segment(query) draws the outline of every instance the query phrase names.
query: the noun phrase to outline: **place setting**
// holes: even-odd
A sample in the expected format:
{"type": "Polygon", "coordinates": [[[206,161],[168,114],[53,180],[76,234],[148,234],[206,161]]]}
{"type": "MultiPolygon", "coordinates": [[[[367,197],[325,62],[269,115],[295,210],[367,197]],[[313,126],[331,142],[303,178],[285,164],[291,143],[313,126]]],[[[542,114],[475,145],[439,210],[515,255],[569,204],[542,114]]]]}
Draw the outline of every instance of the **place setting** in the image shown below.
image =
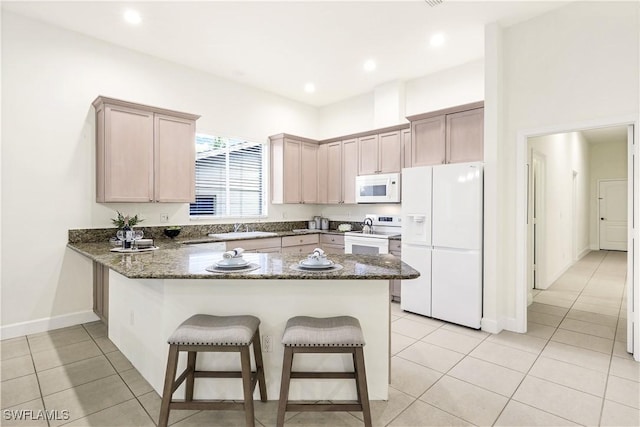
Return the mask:
{"type": "Polygon", "coordinates": [[[327,272],[341,270],[343,266],[334,262],[334,261],[328,259],[325,252],[320,248],[315,248],[313,252],[304,259],[295,264],[291,265],[290,268],[297,271],[314,272],[327,272]]]}
{"type": "Polygon", "coordinates": [[[249,272],[258,269],[260,266],[243,258],[244,248],[236,248],[234,249],[223,253],[223,258],[212,265],[206,268],[207,271],[217,273],[232,273],[249,272]]]}

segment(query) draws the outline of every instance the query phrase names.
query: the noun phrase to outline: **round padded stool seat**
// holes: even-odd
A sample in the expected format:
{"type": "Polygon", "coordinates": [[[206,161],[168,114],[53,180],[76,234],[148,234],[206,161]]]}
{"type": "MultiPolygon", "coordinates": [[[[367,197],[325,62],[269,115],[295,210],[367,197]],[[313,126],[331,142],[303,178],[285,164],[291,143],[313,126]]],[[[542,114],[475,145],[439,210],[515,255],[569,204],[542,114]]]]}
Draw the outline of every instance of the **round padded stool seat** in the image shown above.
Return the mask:
{"type": "Polygon", "coordinates": [[[174,332],[168,339],[168,343],[174,345],[217,345],[221,346],[228,345],[249,345],[260,324],[260,320],[257,317],[249,315],[229,316],[218,316],[201,314],[197,314],[184,321],[174,332]]]}
{"type": "Polygon", "coordinates": [[[319,318],[304,316],[298,316],[289,319],[283,335],[282,342],[285,346],[300,347],[363,347],[365,343],[361,327],[358,319],[350,316],[342,316],[326,318],[319,318]]]}

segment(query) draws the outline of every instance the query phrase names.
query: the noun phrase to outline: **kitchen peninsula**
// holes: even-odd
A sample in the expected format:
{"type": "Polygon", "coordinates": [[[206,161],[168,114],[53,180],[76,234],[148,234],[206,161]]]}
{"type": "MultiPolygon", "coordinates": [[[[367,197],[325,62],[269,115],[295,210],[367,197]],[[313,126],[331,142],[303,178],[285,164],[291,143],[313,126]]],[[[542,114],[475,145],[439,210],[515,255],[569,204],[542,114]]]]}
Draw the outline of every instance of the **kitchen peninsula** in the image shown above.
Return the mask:
{"type": "MultiPolygon", "coordinates": [[[[374,400],[388,399],[390,314],[389,309],[389,281],[393,279],[411,279],[419,276],[418,272],[393,255],[362,255],[336,254],[329,257],[343,269],[328,272],[300,271],[290,268],[297,265],[301,258],[300,254],[258,253],[245,253],[244,258],[259,267],[247,273],[211,273],[206,269],[222,258],[222,252],[209,249],[205,246],[165,241],[156,251],[134,254],[111,253],[109,243],[69,243],[69,247],[109,269],[109,337],[157,392],[161,393],[168,348],[166,339],[181,322],[193,314],[200,313],[223,315],[250,314],[260,317],[268,395],[270,399],[278,399],[283,351],[280,341],[287,319],[295,315],[323,316],[350,315],[360,319],[366,341],[365,354],[370,398],[374,400]]],[[[318,380],[301,384],[293,381],[290,394],[291,399],[321,399],[346,400],[355,398],[355,386],[348,380],[318,380]]],[[[242,399],[241,382],[232,379],[196,381],[196,395],[217,399],[242,399]]],[[[318,354],[301,358],[300,369],[346,370],[351,366],[348,357],[318,354]]],[[[238,360],[228,354],[216,354],[214,359],[207,354],[198,361],[205,366],[213,364],[222,369],[237,367],[238,360]]]]}

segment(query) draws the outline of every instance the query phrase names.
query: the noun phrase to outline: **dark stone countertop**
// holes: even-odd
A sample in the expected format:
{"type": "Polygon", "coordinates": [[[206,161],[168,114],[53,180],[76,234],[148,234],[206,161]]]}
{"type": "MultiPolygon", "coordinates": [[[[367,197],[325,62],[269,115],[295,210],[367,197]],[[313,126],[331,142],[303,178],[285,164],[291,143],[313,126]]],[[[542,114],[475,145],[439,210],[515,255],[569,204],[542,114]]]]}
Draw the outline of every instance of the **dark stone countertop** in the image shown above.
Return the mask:
{"type": "MultiPolygon", "coordinates": [[[[332,254],[328,257],[337,264],[343,265],[343,269],[334,271],[299,271],[289,268],[305,258],[298,254],[262,253],[245,253],[243,258],[260,266],[256,270],[247,272],[211,273],[205,269],[222,258],[222,252],[187,243],[220,242],[225,240],[210,238],[202,239],[170,240],[155,241],[159,249],[154,251],[126,254],[110,252],[111,246],[108,242],[90,243],[68,243],[69,248],[129,278],[184,279],[317,279],[346,280],[372,280],[411,279],[419,277],[419,272],[392,255],[374,255],[332,254]]],[[[288,231],[277,234],[281,236],[296,235],[301,234],[288,231]]],[[[308,233],[318,233],[318,230],[312,230],[308,233]]]]}

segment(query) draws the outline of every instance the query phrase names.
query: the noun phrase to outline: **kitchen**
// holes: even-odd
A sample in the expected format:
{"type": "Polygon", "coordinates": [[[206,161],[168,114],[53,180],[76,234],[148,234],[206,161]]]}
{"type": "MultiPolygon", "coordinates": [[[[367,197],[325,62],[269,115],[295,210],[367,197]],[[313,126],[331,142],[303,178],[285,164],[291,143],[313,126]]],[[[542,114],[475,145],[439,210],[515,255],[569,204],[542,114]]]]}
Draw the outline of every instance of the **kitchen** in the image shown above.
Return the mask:
{"type": "MultiPolygon", "coordinates": [[[[578,2],[505,29],[489,24],[485,30],[485,60],[476,60],[407,83],[403,102],[397,102],[402,91],[395,85],[380,86],[376,91],[319,109],[279,97],[38,22],[3,9],[3,201],[2,328],[46,319],[47,328],[62,326],[60,319],[82,323],[91,306],[91,289],[85,285],[91,276],[91,264],[65,247],[68,228],[108,227],[115,209],[130,213],[128,204],[104,205],[93,202],[95,183],[93,133],[96,125],[90,103],[100,94],[196,113],[208,118],[197,127],[235,136],[241,128],[243,137],[258,141],[281,132],[321,139],[384,127],[375,123],[375,108],[386,99],[391,110],[405,106],[402,117],[485,99],[485,289],[483,318],[494,326],[492,333],[506,327],[517,331],[513,321],[515,314],[515,245],[513,241],[516,191],[515,149],[511,143],[519,130],[568,123],[582,123],[595,118],[638,116],[637,64],[628,57],[638,57],[637,12],[632,4],[618,4],[614,7],[578,2]],[[560,34],[560,28],[570,28],[579,38],[546,39],[560,34]],[[206,92],[231,94],[221,102],[213,102],[206,92]],[[530,59],[553,54],[552,63],[539,64],[530,59]],[[510,109],[508,119],[496,107],[501,102],[510,109]],[[609,42],[625,48],[626,52],[608,50],[609,42]],[[39,268],[33,269],[33,258],[38,259],[39,268]],[[606,27],[599,33],[585,30],[606,27]],[[524,43],[529,49],[519,50],[517,46],[524,43]],[[44,222],[46,226],[23,227],[44,222]],[[570,50],[572,63],[565,62],[570,50]],[[575,94],[589,95],[576,100],[575,94]],[[590,80],[599,75],[597,85],[590,80]],[[504,72],[509,79],[499,77],[504,72]]],[[[318,214],[339,222],[361,221],[367,213],[398,215],[401,209],[396,205],[364,206],[323,205],[269,205],[269,221],[306,220],[318,214]]],[[[143,203],[134,209],[151,225],[161,226],[160,214],[169,214],[169,224],[189,224],[187,206],[143,203]]]]}

